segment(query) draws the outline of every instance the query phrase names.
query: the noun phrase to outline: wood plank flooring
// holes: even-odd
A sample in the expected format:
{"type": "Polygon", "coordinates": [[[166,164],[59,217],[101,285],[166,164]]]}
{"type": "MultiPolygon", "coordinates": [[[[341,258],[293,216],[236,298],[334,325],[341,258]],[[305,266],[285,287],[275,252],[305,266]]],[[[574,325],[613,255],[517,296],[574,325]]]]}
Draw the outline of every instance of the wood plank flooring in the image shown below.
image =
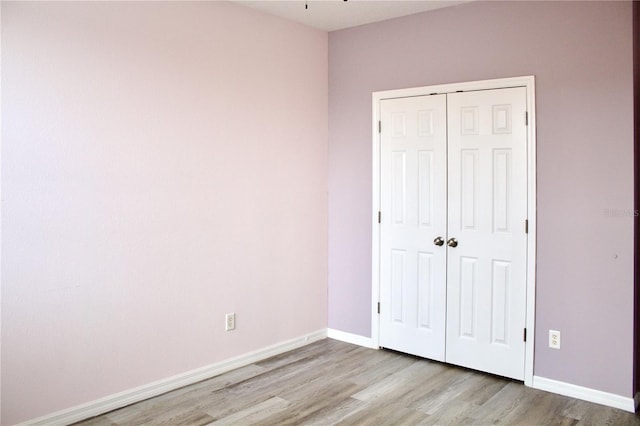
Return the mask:
{"type": "Polygon", "coordinates": [[[106,414],[76,424],[83,426],[144,425],[409,425],[481,425],[496,424],[519,425],[640,425],[640,417],[623,411],[529,388],[518,382],[386,350],[372,350],[329,339],[326,339],[286,353],[106,414]]]}

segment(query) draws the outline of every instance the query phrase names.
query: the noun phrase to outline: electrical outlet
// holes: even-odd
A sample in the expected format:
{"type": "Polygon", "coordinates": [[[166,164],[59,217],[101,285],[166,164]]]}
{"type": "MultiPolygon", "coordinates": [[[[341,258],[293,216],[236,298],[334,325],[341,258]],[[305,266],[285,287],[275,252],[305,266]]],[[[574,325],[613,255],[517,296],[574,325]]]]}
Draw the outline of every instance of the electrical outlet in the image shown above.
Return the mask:
{"type": "Polygon", "coordinates": [[[227,313],[225,317],[225,329],[226,331],[230,331],[235,329],[235,321],[236,323],[235,313],[227,313]]]}
{"type": "Polygon", "coordinates": [[[549,330],[549,347],[552,348],[556,349],[560,349],[560,331],[554,330],[549,330]]]}

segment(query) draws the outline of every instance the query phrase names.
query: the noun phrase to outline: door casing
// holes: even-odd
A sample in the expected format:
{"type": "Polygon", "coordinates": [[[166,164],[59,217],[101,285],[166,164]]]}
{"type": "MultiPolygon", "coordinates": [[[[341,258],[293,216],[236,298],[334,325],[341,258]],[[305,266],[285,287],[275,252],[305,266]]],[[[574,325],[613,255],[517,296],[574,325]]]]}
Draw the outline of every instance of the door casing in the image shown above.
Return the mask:
{"type": "Polygon", "coordinates": [[[527,214],[528,222],[526,292],[526,324],[527,336],[525,344],[525,385],[532,386],[533,381],[535,321],[536,245],[536,122],[535,97],[535,76],[517,77],[447,84],[374,92],[372,96],[372,195],[372,295],[371,306],[372,342],[375,347],[379,347],[379,322],[378,305],[380,294],[380,227],[378,221],[378,216],[380,209],[380,138],[379,128],[380,114],[380,102],[385,99],[449,93],[460,91],[472,91],[518,87],[526,87],[526,109],[528,114],[527,139],[527,214]]]}

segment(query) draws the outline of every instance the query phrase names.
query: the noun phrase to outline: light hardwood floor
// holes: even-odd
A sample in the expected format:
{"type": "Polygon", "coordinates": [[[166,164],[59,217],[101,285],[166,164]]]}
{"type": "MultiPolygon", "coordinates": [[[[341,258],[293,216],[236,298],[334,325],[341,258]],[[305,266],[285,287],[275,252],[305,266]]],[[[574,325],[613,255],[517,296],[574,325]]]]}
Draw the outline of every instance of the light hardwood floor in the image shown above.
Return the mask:
{"type": "Polygon", "coordinates": [[[166,394],[78,423],[83,426],[108,425],[315,425],[426,425],[438,424],[581,425],[640,425],[640,417],[623,411],[529,388],[518,382],[386,350],[376,351],[329,339],[325,339],[307,346],[166,394]]]}

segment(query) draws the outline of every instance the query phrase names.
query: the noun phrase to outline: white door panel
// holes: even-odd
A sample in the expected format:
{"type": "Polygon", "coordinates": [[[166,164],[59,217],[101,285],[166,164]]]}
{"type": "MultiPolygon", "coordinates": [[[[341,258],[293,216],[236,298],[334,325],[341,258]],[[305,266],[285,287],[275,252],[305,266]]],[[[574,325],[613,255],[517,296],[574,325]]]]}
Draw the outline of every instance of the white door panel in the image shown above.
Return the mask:
{"type": "Polygon", "coordinates": [[[382,131],[381,136],[381,209],[383,217],[381,228],[380,269],[381,285],[380,342],[381,346],[437,360],[444,360],[445,337],[446,281],[446,248],[432,243],[436,237],[445,237],[446,227],[446,95],[435,95],[385,100],[381,102],[382,131]]]}
{"type": "Polygon", "coordinates": [[[525,220],[527,216],[527,174],[525,113],[526,109],[526,88],[514,88],[449,94],[448,99],[448,238],[455,238],[459,245],[448,248],[447,291],[447,331],[446,358],[447,362],[518,379],[524,379],[524,345],[523,336],[526,314],[526,245],[525,220]]]}

